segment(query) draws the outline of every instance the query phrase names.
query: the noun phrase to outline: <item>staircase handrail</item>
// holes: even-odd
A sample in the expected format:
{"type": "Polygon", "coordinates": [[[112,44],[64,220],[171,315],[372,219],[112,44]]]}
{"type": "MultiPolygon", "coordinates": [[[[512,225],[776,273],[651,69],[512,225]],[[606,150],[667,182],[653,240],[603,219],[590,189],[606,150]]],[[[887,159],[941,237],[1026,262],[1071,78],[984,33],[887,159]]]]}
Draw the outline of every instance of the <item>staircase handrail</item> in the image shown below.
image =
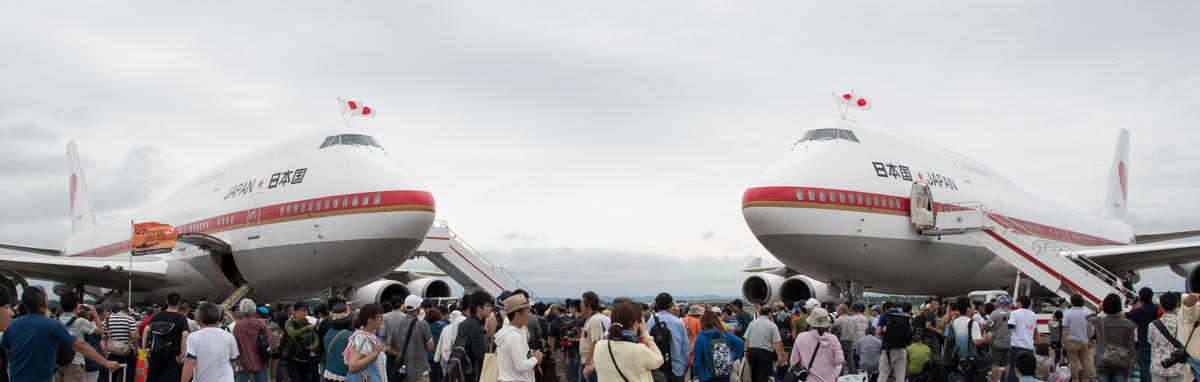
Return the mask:
{"type": "Polygon", "coordinates": [[[514,275],[502,267],[497,267],[474,248],[449,227],[448,222],[443,220],[436,220],[435,223],[449,232],[451,239],[455,240],[463,246],[476,257],[482,260],[492,270],[500,274],[500,276],[511,282],[519,288],[528,292],[536,299],[541,300],[531,289],[525,285],[514,275]]]}
{"type": "Polygon", "coordinates": [[[1124,295],[1128,295],[1131,291],[1125,289],[1116,275],[1106,269],[1072,248],[1058,241],[1040,238],[1022,227],[1006,215],[997,213],[993,210],[988,210],[984,213],[1006,229],[1017,233],[1019,237],[1030,242],[1034,249],[1039,252],[1053,250],[1055,257],[1064,256],[1078,265],[1088,273],[1094,275],[1102,281],[1112,286],[1124,295]]]}

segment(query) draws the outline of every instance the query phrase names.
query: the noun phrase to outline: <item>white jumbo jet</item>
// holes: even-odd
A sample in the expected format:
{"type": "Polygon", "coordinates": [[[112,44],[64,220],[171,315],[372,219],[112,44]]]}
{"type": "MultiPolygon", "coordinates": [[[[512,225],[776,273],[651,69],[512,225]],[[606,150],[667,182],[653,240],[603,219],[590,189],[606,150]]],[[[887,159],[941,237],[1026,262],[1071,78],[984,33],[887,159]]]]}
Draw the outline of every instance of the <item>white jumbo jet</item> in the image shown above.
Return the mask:
{"type": "Polygon", "coordinates": [[[0,283],[12,290],[27,277],[56,282],[55,293],[81,289],[111,302],[124,301],[131,270],[134,303],[162,302],[168,293],[179,293],[184,299],[217,301],[244,287],[248,297],[266,300],[284,300],[341,295],[351,299],[360,290],[359,298],[386,301],[393,295],[416,293],[424,297],[447,297],[451,293],[447,282],[429,277],[443,274],[396,269],[420,246],[435,217],[435,200],[425,186],[370,135],[351,127],[339,127],[300,134],[228,161],[197,176],[161,202],[121,219],[99,224],[95,216],[74,143],[67,144],[72,232],[60,249],[0,244],[0,248],[43,255],[0,255],[0,283]],[[130,257],[131,222],[157,222],[174,225],[181,235],[172,253],[130,257]]]}
{"type": "Polygon", "coordinates": [[[931,209],[918,208],[916,213],[931,216],[955,203],[976,202],[999,213],[1039,240],[1059,241],[1114,274],[1166,265],[1185,278],[1187,291],[1200,291],[1200,267],[1186,264],[1200,260],[1200,242],[1147,244],[1162,241],[1200,235],[1200,230],[1139,236],[1127,222],[1128,132],[1121,130],[1098,215],[1078,212],[1027,193],[994,170],[966,156],[889,129],[844,119],[821,122],[802,136],[787,153],[756,178],[743,194],[742,209],[745,221],[758,240],[784,267],[774,268],[752,263],[745,271],[756,272],[743,283],[743,294],[748,300],[797,301],[827,295],[844,296],[864,291],[926,295],[953,295],[975,290],[1011,289],[1016,280],[1018,270],[972,239],[963,236],[923,234],[913,223],[911,201],[915,197],[932,198],[931,209]]]}

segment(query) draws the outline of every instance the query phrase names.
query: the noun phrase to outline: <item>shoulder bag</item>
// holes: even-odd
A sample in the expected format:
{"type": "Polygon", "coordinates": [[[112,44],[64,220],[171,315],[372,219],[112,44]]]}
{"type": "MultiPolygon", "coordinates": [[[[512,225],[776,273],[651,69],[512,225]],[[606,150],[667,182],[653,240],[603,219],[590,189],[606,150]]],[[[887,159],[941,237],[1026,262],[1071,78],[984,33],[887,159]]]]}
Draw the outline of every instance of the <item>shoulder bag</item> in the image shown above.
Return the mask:
{"type": "Polygon", "coordinates": [[[399,381],[404,379],[404,372],[402,371],[405,367],[405,358],[409,342],[412,338],[412,334],[415,327],[418,323],[417,317],[413,317],[413,322],[407,332],[403,347],[400,350],[398,355],[396,361],[388,365],[386,373],[389,379],[399,381]]]}
{"type": "Polygon", "coordinates": [[[809,375],[809,370],[813,364],[821,346],[819,339],[817,345],[810,359],[810,361],[807,367],[801,364],[793,365],[788,369],[786,374],[782,377],[782,382],[805,382],[809,375]]]}
{"type": "Polygon", "coordinates": [[[970,328],[972,324],[978,325],[979,324],[970,318],[966,318],[968,321],[967,329],[969,338],[968,343],[968,355],[964,358],[964,362],[960,365],[964,374],[969,373],[975,375],[979,375],[984,374],[990,371],[992,364],[990,355],[980,354],[979,347],[974,344],[974,338],[970,328]]]}
{"type": "Polygon", "coordinates": [[[1108,320],[1106,316],[1100,323],[1100,335],[1104,345],[1102,350],[1100,363],[1105,366],[1126,370],[1133,368],[1133,356],[1131,351],[1127,348],[1113,345],[1108,342],[1105,333],[1108,320]]]}
{"type": "Polygon", "coordinates": [[[609,353],[615,367],[618,373],[625,382],[629,382],[629,381],[624,375],[619,368],[612,350],[612,340],[609,340],[608,347],[609,353]]]}
{"type": "Polygon", "coordinates": [[[132,344],[128,342],[116,340],[113,339],[109,324],[112,318],[111,317],[105,321],[105,335],[108,339],[106,347],[106,351],[110,354],[124,357],[129,354],[132,349],[132,344]]]}

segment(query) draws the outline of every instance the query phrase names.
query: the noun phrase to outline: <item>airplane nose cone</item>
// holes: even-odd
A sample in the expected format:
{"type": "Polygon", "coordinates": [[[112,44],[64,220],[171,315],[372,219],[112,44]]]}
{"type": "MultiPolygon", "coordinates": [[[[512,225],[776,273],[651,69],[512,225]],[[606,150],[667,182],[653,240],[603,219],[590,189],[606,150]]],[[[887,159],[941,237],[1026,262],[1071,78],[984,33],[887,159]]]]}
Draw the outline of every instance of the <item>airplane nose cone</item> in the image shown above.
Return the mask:
{"type": "Polygon", "coordinates": [[[772,200],[770,193],[765,191],[780,187],[787,187],[787,183],[780,177],[769,173],[765,173],[757,178],[743,194],[743,215],[748,226],[756,237],[778,233],[786,226],[790,218],[791,208],[779,206],[778,201],[772,200]]]}
{"type": "Polygon", "coordinates": [[[390,189],[399,192],[397,196],[405,200],[396,203],[396,210],[388,211],[384,214],[387,221],[393,232],[404,238],[423,239],[431,226],[435,216],[435,204],[432,196],[421,182],[414,177],[397,180],[390,189]]]}

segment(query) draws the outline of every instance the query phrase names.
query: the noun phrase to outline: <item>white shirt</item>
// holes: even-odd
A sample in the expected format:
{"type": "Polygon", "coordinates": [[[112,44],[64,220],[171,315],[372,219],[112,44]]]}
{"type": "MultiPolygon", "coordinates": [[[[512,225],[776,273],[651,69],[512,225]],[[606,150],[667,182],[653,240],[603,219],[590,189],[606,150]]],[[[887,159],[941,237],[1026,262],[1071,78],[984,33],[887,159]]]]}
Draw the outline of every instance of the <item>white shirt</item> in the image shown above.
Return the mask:
{"type": "Polygon", "coordinates": [[[537,359],[529,356],[529,348],[525,336],[519,328],[511,325],[506,325],[496,333],[496,358],[498,369],[498,380],[509,382],[515,381],[526,382],[533,382],[532,370],[538,364],[537,359]]]}
{"type": "Polygon", "coordinates": [[[207,327],[195,332],[189,333],[187,340],[187,358],[195,360],[195,366],[193,380],[198,381],[231,381],[234,377],[231,362],[236,362],[239,355],[237,344],[233,335],[218,328],[207,327]]]}
{"type": "Polygon", "coordinates": [[[1015,326],[1011,330],[1011,346],[1015,348],[1034,349],[1033,337],[1037,329],[1037,319],[1035,314],[1029,309],[1022,308],[1012,311],[1010,315],[1009,323],[1015,326]]]}

